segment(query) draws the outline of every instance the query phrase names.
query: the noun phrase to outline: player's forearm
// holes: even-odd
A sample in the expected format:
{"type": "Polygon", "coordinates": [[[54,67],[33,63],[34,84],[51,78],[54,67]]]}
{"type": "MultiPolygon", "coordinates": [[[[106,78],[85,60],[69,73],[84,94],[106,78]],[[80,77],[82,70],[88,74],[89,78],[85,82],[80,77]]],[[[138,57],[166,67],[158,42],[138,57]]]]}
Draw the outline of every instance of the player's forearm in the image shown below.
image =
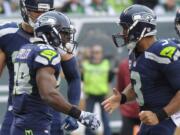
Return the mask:
{"type": "Polygon", "coordinates": [[[54,91],[50,92],[45,96],[41,96],[42,99],[49,105],[54,109],[57,111],[67,114],[68,114],[68,113],[72,107],[72,105],[66,101],[62,95],[58,92],[54,92],[58,90],[52,90],[54,91]]]}
{"type": "Polygon", "coordinates": [[[174,97],[173,97],[168,105],[163,108],[165,112],[166,112],[168,116],[170,116],[175,113],[179,111],[180,111],[180,91],[178,91],[174,97]]]}
{"type": "Polygon", "coordinates": [[[78,69],[77,62],[75,58],[76,57],[72,57],[71,59],[64,61],[61,62],[61,65],[66,79],[68,83],[68,101],[73,104],[78,105],[80,100],[81,84],[80,74],[78,69]]]}
{"type": "Polygon", "coordinates": [[[136,95],[131,84],[131,82],[123,91],[122,93],[126,95],[127,102],[135,100],[136,95]]]}
{"type": "Polygon", "coordinates": [[[42,99],[50,106],[54,109],[59,112],[61,112],[70,116],[76,119],[79,119],[81,115],[81,113],[82,111],[78,108],[77,107],[72,105],[65,100],[61,94],[54,89],[53,91],[48,94],[48,96],[43,97],[41,96],[42,99]]]}
{"type": "Polygon", "coordinates": [[[68,101],[73,104],[75,105],[79,105],[80,97],[81,90],[80,85],[80,78],[76,78],[78,79],[75,79],[68,84],[68,101]]]}
{"type": "Polygon", "coordinates": [[[0,48],[0,76],[1,76],[6,63],[6,61],[5,63],[6,57],[2,50],[0,48]]]}

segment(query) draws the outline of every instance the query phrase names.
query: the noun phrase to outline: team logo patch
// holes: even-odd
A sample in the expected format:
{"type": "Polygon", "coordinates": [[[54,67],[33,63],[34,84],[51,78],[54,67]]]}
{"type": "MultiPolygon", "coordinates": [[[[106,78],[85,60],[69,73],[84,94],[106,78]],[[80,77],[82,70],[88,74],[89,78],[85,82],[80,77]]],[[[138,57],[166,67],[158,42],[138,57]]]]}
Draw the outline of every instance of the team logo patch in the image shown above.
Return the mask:
{"type": "Polygon", "coordinates": [[[25,130],[25,135],[33,135],[33,131],[31,130],[25,130]]]}
{"type": "Polygon", "coordinates": [[[57,52],[52,50],[44,50],[39,54],[44,57],[45,57],[49,60],[51,61],[53,58],[54,57],[57,55],[57,52]]]}

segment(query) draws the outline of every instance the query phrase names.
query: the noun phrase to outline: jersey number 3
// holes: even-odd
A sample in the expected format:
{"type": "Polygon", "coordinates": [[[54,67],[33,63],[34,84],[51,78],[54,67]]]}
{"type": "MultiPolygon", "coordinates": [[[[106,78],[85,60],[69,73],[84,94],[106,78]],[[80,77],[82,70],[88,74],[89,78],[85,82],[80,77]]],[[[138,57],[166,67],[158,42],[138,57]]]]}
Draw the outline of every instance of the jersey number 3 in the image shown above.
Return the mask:
{"type": "Polygon", "coordinates": [[[141,89],[142,86],[141,81],[140,74],[138,72],[132,71],[131,72],[131,78],[133,82],[133,86],[136,94],[137,96],[137,98],[136,99],[140,106],[143,106],[144,104],[144,99],[141,89]]]}

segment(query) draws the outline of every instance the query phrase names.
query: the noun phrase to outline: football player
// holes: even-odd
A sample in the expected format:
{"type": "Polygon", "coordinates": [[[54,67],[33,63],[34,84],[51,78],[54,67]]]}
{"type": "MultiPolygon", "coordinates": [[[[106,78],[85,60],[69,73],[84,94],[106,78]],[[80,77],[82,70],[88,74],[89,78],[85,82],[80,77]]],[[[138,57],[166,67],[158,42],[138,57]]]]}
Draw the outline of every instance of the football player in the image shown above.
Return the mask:
{"type": "Polygon", "coordinates": [[[180,35],[180,8],[178,11],[177,9],[175,20],[175,29],[179,37],[180,35]]]}
{"type": "Polygon", "coordinates": [[[132,5],[123,11],[120,16],[120,20],[119,25],[122,26],[122,32],[117,34],[113,36],[114,43],[119,47],[119,39],[123,39],[125,43],[121,45],[127,45],[129,52],[129,61],[131,77],[131,84],[129,84],[121,94],[114,88],[114,95],[104,101],[102,104],[107,111],[111,112],[115,109],[121,104],[123,104],[136,98],[140,106],[141,110],[139,114],[140,119],[142,123],[138,135],[173,135],[175,129],[179,124],[180,119],[180,115],[178,112],[180,109],[180,68],[179,70],[180,62],[180,52],[178,47],[175,43],[168,40],[156,40],[156,33],[157,32],[156,25],[156,16],[153,11],[149,8],[145,6],[141,5],[132,5]]]}
{"type": "MultiPolygon", "coordinates": [[[[13,22],[11,22],[0,25],[0,74],[1,74],[4,66],[6,63],[9,73],[9,92],[8,105],[7,109],[1,129],[1,135],[9,135],[9,129],[10,129],[13,117],[12,112],[12,101],[11,97],[12,91],[14,87],[14,65],[13,65],[15,58],[16,55],[21,46],[25,45],[24,44],[32,42],[33,38],[33,28],[35,19],[40,15],[45,12],[52,10],[54,10],[53,7],[54,0],[20,0],[20,5],[21,13],[23,20],[20,24],[13,22]]],[[[62,66],[66,79],[68,82],[68,98],[70,102],[76,105],[78,105],[80,96],[80,79],[78,71],[76,67],[76,61],[73,55],[65,52],[61,51],[61,62],[62,66]]],[[[51,134],[54,135],[58,134],[59,135],[64,133],[61,129],[61,123],[62,125],[60,114],[52,109],[51,111],[53,116],[53,120],[51,130],[51,134]]],[[[76,120],[68,116],[65,120],[63,125],[66,125],[66,129],[68,130],[72,130],[78,128],[78,125],[76,120]]]]}
{"type": "MultiPolygon", "coordinates": [[[[174,22],[176,32],[179,37],[180,37],[180,9],[178,9],[176,13],[175,19],[174,22]]],[[[176,43],[180,44],[180,40],[175,40],[176,43]]]]}
{"type": "Polygon", "coordinates": [[[14,116],[13,124],[11,130],[11,135],[50,135],[50,128],[52,117],[49,111],[51,110],[50,106],[54,108],[57,111],[67,114],[76,119],[83,124],[89,128],[93,130],[97,129],[100,125],[99,121],[93,113],[82,111],[75,106],[64,100],[63,96],[59,93],[57,87],[59,75],[60,71],[62,67],[60,62],[61,58],[60,54],[62,49],[68,53],[72,53],[75,43],[74,39],[75,29],[71,27],[71,23],[68,17],[61,13],[56,11],[50,11],[41,15],[37,20],[35,27],[35,34],[38,38],[33,44],[31,43],[25,45],[21,48],[16,57],[14,65],[14,86],[12,99],[14,116]]]}

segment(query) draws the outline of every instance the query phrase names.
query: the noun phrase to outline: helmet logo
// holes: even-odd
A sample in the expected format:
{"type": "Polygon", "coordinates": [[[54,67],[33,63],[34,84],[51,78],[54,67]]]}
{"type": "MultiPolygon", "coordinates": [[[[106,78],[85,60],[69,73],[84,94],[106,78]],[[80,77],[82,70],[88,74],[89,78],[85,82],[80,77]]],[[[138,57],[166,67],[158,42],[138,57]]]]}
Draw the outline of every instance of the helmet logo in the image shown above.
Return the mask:
{"type": "Polygon", "coordinates": [[[135,21],[137,20],[141,21],[155,24],[156,23],[156,19],[150,14],[143,13],[145,14],[140,15],[142,14],[135,14],[132,19],[135,21]]]}
{"type": "Polygon", "coordinates": [[[47,24],[52,26],[56,24],[57,21],[56,18],[49,16],[45,16],[41,18],[40,16],[38,23],[39,21],[39,25],[42,25],[40,24],[45,25],[47,24]]]}
{"type": "Polygon", "coordinates": [[[50,9],[50,5],[46,3],[38,3],[38,11],[49,11],[50,9]]]}
{"type": "Polygon", "coordinates": [[[137,14],[133,16],[133,20],[136,21],[137,20],[141,20],[142,19],[141,15],[137,14]]]}

